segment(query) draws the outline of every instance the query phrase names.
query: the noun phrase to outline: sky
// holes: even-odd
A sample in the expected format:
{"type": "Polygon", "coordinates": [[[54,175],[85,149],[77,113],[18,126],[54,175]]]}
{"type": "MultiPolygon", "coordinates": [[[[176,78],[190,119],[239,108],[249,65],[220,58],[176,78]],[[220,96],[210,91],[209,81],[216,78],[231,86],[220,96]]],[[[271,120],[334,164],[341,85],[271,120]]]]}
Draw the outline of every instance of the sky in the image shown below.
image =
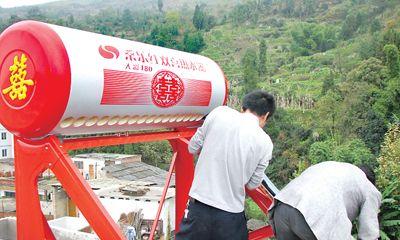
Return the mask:
{"type": "Polygon", "coordinates": [[[56,0],[0,0],[0,7],[4,8],[17,7],[21,6],[34,5],[44,3],[58,1],[56,0]]]}

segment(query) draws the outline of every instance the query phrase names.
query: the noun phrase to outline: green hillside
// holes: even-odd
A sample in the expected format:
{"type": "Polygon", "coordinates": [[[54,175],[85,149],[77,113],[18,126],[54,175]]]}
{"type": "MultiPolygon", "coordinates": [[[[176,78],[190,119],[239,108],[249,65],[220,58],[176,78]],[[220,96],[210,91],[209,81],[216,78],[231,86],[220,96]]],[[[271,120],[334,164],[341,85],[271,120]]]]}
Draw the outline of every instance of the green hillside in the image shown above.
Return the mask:
{"type": "MultiPolygon", "coordinates": [[[[263,89],[274,93],[279,108],[265,129],[274,142],[273,158],[266,172],[280,188],[309,166],[322,161],[333,160],[368,165],[374,168],[378,177],[378,185],[386,200],[382,208],[382,239],[400,239],[400,179],[400,62],[399,58],[400,38],[400,1],[394,0],[254,0],[240,1],[218,0],[214,1],[162,0],[120,0],[116,1],[70,0],[30,7],[7,9],[0,9],[0,28],[4,29],[12,23],[25,19],[33,19],[143,42],[200,54],[211,58],[221,65],[230,83],[230,106],[240,109],[240,100],[245,93],[254,89],[263,89]]],[[[103,151],[133,153],[142,152],[144,161],[161,166],[167,166],[171,154],[166,143],[155,143],[99,149],[103,151]]],[[[254,206],[249,206],[248,210],[253,211],[254,206]]]]}

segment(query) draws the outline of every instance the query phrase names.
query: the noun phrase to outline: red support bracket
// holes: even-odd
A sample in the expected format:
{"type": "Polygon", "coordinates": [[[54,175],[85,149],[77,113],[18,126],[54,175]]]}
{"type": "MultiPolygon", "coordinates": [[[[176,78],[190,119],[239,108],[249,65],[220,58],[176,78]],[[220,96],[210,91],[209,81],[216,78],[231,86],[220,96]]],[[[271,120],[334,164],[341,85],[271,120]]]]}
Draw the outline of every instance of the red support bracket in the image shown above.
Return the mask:
{"type": "MultiPolygon", "coordinates": [[[[265,187],[261,185],[261,186],[256,189],[252,190],[246,189],[246,191],[247,195],[251,197],[255,203],[259,206],[262,211],[263,211],[267,216],[269,207],[271,206],[274,200],[273,196],[271,196],[265,188],[265,187]]],[[[270,225],[268,225],[260,228],[249,233],[249,240],[259,240],[267,238],[273,237],[274,235],[272,228],[270,225]]]]}
{"type": "Polygon", "coordinates": [[[55,136],[51,136],[38,140],[31,140],[15,137],[16,194],[17,210],[17,227],[19,240],[30,239],[55,239],[53,234],[41,210],[37,185],[38,178],[45,169],[51,169],[67,193],[83,214],[93,229],[101,239],[125,239],[118,227],[104,208],[97,197],[82,176],[69,157],[67,151],[71,150],[133,143],[169,140],[175,154],[177,166],[175,168],[176,178],[176,225],[178,229],[188,198],[188,193],[192,182],[194,169],[193,156],[188,153],[187,146],[188,140],[195,133],[196,129],[181,129],[175,131],[157,132],[134,134],[122,134],[106,136],[66,139],[59,139],[55,136]]]}
{"type": "Polygon", "coordinates": [[[273,231],[271,226],[265,226],[251,232],[250,231],[248,240],[260,240],[273,237],[274,235],[273,231]]]}
{"type": "Polygon", "coordinates": [[[48,157],[48,149],[51,147],[49,142],[45,140],[42,140],[35,143],[30,143],[18,138],[15,138],[15,178],[17,219],[18,239],[55,239],[45,218],[42,213],[39,200],[37,183],[38,177],[42,172],[55,162],[51,157],[48,157]]]}
{"type": "Polygon", "coordinates": [[[58,139],[54,135],[40,140],[33,141],[15,137],[16,194],[17,210],[17,220],[18,240],[33,239],[55,239],[41,210],[38,194],[37,181],[40,174],[48,168],[51,169],[67,193],[83,214],[99,237],[102,239],[124,239],[118,227],[111,217],[101,204],[99,200],[64,150],[58,139]]]}
{"type": "MultiPolygon", "coordinates": [[[[178,152],[174,152],[171,162],[168,174],[166,179],[166,183],[164,187],[158,210],[156,216],[156,217],[153,222],[152,228],[150,234],[149,240],[153,240],[156,229],[157,224],[161,213],[166,196],[169,187],[173,172],[175,168],[175,164],[178,152]]],[[[170,140],[172,145],[178,144],[182,144],[187,145],[189,142],[189,140],[184,138],[180,138],[176,140],[170,140]]],[[[183,198],[183,199],[188,197],[188,192],[185,192],[183,198]]]]}
{"type": "Polygon", "coordinates": [[[189,195],[188,195],[190,190],[194,175],[194,159],[193,155],[188,152],[188,139],[192,136],[188,136],[190,137],[174,139],[169,140],[172,147],[173,151],[178,153],[176,158],[175,165],[175,177],[176,195],[175,193],[176,198],[175,215],[176,213],[175,222],[175,232],[179,232],[179,225],[183,217],[186,206],[188,201],[189,195]]]}

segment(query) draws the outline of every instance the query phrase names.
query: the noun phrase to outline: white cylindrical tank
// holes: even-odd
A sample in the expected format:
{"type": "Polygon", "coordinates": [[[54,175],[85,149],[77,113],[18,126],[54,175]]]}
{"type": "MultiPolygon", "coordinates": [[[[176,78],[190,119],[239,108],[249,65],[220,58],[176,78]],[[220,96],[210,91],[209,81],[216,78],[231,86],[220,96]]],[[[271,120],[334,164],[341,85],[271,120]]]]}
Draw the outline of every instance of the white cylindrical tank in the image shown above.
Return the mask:
{"type": "Polygon", "coordinates": [[[29,138],[40,138],[50,134],[61,135],[68,135],[132,131],[140,130],[197,126],[200,120],[214,108],[226,103],[227,93],[227,84],[223,73],[217,64],[208,58],[202,56],[136,42],[34,21],[24,21],[13,25],[4,31],[0,37],[0,123],[13,133],[19,136],[29,138]]]}

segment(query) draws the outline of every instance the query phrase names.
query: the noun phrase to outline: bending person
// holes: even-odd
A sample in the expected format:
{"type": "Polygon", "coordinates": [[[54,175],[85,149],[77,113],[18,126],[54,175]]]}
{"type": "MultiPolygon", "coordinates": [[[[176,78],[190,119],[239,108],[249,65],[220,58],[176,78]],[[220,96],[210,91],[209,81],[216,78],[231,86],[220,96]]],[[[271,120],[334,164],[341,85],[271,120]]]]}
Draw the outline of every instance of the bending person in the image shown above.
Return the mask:
{"type": "Polygon", "coordinates": [[[275,205],[270,212],[270,220],[275,232],[275,235],[278,240],[311,240],[315,239],[322,240],[349,240],[354,239],[351,234],[352,227],[352,223],[358,216],[358,239],[365,240],[375,240],[379,238],[379,228],[378,215],[381,202],[381,195],[375,186],[375,176],[372,170],[365,166],[357,167],[349,163],[335,162],[330,161],[317,164],[306,169],[301,175],[292,181],[276,195],[275,205]]]}

